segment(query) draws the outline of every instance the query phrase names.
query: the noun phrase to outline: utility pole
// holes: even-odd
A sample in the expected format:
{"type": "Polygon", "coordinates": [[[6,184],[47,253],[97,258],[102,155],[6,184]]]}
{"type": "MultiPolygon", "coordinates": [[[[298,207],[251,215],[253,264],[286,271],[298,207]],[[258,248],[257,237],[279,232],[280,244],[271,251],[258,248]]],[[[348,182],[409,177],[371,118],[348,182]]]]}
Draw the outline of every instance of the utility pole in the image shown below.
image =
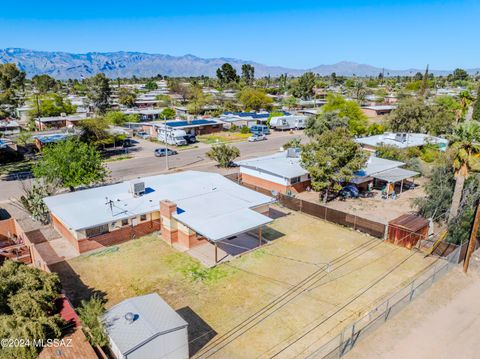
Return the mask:
{"type": "Polygon", "coordinates": [[[464,263],[464,272],[466,273],[468,270],[470,259],[475,249],[476,240],[480,222],[480,199],[477,204],[477,208],[476,210],[475,217],[471,233],[468,247],[465,260],[464,263]]]}
{"type": "Polygon", "coordinates": [[[167,172],[169,170],[168,155],[167,139],[168,135],[167,130],[166,116],[164,114],[164,133],[165,133],[164,137],[165,151],[166,164],[166,168],[167,172]]]}

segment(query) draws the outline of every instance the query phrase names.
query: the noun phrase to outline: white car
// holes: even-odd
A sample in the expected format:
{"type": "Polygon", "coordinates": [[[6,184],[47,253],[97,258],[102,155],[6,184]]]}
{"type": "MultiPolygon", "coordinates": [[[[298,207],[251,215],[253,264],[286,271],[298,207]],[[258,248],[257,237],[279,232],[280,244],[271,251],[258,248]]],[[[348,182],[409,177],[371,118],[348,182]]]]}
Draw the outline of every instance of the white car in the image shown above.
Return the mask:
{"type": "Polygon", "coordinates": [[[254,135],[248,138],[249,143],[250,142],[254,142],[259,141],[266,140],[267,138],[265,134],[254,134],[254,135]]]}

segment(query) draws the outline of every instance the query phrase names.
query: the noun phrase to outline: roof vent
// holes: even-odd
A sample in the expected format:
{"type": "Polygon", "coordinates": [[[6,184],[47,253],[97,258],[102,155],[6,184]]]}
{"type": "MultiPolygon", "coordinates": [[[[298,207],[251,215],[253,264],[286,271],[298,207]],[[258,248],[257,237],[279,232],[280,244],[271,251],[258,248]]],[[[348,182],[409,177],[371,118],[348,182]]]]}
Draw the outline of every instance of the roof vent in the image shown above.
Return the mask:
{"type": "Polygon", "coordinates": [[[135,318],[135,314],[131,312],[127,312],[124,317],[126,321],[130,324],[134,322],[135,318]]]}
{"type": "Polygon", "coordinates": [[[133,193],[134,197],[137,197],[142,196],[145,192],[145,183],[142,181],[134,181],[130,182],[130,192],[133,193]]]}
{"type": "Polygon", "coordinates": [[[300,149],[298,148],[288,148],[287,151],[287,158],[299,158],[300,153],[300,149]]]}

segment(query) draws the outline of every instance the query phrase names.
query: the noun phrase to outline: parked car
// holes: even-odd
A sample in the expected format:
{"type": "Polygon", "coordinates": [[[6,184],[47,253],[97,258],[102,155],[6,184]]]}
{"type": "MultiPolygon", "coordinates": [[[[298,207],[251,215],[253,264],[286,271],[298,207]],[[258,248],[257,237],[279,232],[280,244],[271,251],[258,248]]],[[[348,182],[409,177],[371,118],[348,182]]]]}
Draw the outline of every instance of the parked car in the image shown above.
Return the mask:
{"type": "Polygon", "coordinates": [[[167,153],[169,157],[170,156],[178,154],[178,152],[177,151],[166,148],[158,148],[154,150],[154,155],[157,157],[163,157],[167,155],[167,153]]]}
{"type": "Polygon", "coordinates": [[[151,136],[146,132],[140,131],[142,132],[138,132],[137,131],[136,136],[141,138],[143,139],[147,139],[151,136]]]}
{"type": "Polygon", "coordinates": [[[252,136],[248,138],[249,143],[250,142],[254,142],[259,141],[266,140],[267,138],[265,134],[253,134],[252,136]]]}
{"type": "Polygon", "coordinates": [[[358,188],[353,185],[348,185],[344,187],[338,192],[338,195],[343,198],[358,198],[359,196],[359,192],[358,188]]]}

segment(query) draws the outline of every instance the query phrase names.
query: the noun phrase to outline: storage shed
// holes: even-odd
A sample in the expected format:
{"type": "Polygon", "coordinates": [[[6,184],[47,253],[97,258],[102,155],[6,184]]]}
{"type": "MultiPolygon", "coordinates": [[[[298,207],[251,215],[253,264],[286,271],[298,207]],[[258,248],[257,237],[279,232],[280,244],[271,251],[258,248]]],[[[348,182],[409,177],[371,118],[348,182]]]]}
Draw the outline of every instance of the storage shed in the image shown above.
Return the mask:
{"type": "Polygon", "coordinates": [[[117,359],[141,359],[145,358],[154,359],[187,359],[189,355],[188,336],[187,329],[188,323],[176,312],[156,293],[150,294],[127,299],[107,310],[103,318],[104,323],[109,339],[111,348],[117,359]]]}
{"type": "Polygon", "coordinates": [[[388,241],[394,244],[410,249],[416,245],[419,240],[422,240],[428,238],[429,221],[421,216],[413,214],[404,214],[388,223],[388,241]]]}

